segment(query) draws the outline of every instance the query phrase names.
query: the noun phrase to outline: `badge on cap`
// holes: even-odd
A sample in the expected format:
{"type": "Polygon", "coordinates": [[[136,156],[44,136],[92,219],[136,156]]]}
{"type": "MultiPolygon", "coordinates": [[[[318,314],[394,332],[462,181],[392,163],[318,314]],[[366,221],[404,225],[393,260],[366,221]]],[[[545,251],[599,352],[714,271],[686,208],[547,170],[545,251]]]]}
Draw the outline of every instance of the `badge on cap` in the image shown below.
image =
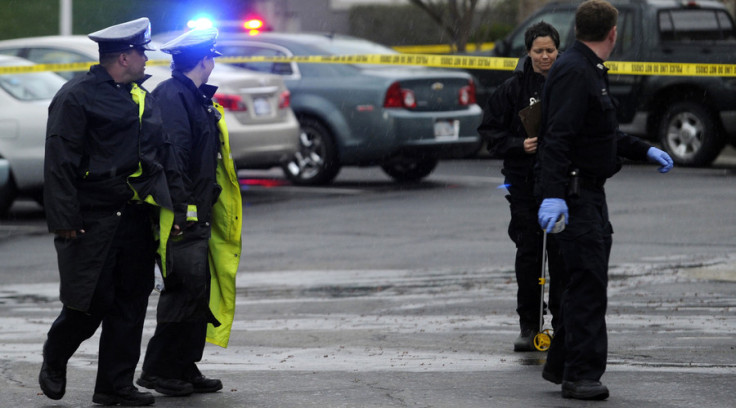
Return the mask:
{"type": "Polygon", "coordinates": [[[161,46],[161,51],[173,55],[185,54],[195,56],[221,56],[222,54],[214,48],[218,34],[217,28],[209,28],[201,28],[192,30],[183,34],[161,46]]]}
{"type": "Polygon", "coordinates": [[[88,34],[89,38],[98,43],[99,51],[102,54],[127,51],[136,48],[141,48],[145,50],[155,50],[148,45],[151,40],[151,32],[149,19],[145,17],[116,25],[88,34]]]}

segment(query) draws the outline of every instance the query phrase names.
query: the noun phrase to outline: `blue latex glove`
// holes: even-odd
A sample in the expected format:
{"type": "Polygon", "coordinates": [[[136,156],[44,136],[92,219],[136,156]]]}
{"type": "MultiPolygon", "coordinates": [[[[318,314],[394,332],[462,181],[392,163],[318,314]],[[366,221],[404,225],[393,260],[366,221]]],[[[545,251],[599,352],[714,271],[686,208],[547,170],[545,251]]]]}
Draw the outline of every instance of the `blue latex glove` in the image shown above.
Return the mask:
{"type": "Polygon", "coordinates": [[[670,156],[665,152],[655,147],[650,147],[647,153],[647,157],[651,162],[656,163],[661,165],[658,170],[661,173],[666,173],[673,168],[674,163],[670,156]]]}
{"type": "Polygon", "coordinates": [[[540,226],[549,233],[552,233],[556,223],[563,215],[565,219],[565,225],[567,225],[569,220],[568,209],[565,200],[558,198],[545,198],[540,206],[538,213],[538,221],[540,226]]]}

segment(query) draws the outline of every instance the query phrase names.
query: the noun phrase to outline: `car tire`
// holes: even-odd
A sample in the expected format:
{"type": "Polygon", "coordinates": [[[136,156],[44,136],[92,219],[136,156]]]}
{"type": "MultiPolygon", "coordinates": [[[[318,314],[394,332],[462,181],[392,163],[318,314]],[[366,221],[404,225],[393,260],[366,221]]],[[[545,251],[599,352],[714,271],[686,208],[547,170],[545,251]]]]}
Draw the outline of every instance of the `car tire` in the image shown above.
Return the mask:
{"type": "Polygon", "coordinates": [[[381,165],[382,170],[396,181],[399,182],[416,182],[428,176],[436,167],[438,163],[438,159],[400,159],[381,165]]]}
{"type": "Polygon", "coordinates": [[[300,129],[299,143],[301,147],[288,162],[282,166],[286,178],[295,185],[322,185],[331,183],[337,175],[340,169],[336,146],[331,134],[321,122],[313,118],[299,117],[300,129]]]}
{"type": "Polygon", "coordinates": [[[660,120],[659,129],[659,140],[662,146],[671,156],[675,164],[683,166],[708,166],[715,160],[725,145],[724,140],[712,113],[702,105],[694,102],[685,101],[675,103],[667,109],[660,120]]]}
{"type": "Polygon", "coordinates": [[[13,177],[11,173],[7,183],[3,186],[0,186],[0,217],[5,217],[16,198],[18,194],[17,188],[14,181],[13,177]]]}

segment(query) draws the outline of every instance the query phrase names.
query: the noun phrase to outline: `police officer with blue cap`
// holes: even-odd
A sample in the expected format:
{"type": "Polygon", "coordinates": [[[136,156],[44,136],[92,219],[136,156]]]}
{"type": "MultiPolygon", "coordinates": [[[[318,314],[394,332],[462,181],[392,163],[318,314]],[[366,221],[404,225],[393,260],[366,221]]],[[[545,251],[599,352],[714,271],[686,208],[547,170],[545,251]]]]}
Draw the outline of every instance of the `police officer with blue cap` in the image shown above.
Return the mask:
{"type": "Polygon", "coordinates": [[[44,167],[44,201],[49,231],[55,234],[54,242],[58,257],[62,310],[51,326],[43,350],[43,362],[39,377],[40,388],[47,397],[58,401],[65,393],[67,363],[83,341],[91,337],[103,325],[99,343],[98,371],[92,400],[96,404],[138,406],[154,404],[154,398],[150,392],[141,392],[132,384],[139,359],[142,333],[149,296],[152,289],[157,246],[153,232],[156,222],[168,219],[168,225],[160,224],[160,232],[178,231],[174,217],[166,218],[163,214],[173,214],[174,205],[171,191],[176,191],[178,169],[168,158],[170,145],[164,137],[160,114],[152,98],[140,84],[145,78],[146,51],[150,40],[150,24],[146,17],[94,32],[88,36],[99,44],[100,63],[92,66],[86,74],[73,78],[60,89],[49,106],[44,167]]]}
{"type": "Polygon", "coordinates": [[[207,378],[199,371],[197,364],[202,358],[206,341],[223,347],[227,347],[234,314],[235,278],[241,251],[242,204],[221,107],[211,100],[218,87],[207,84],[214,65],[214,57],[222,55],[215,48],[217,29],[194,29],[163,45],[161,50],[172,55],[172,77],[157,86],[154,96],[162,111],[164,125],[175,150],[187,193],[187,223],[182,235],[171,242],[169,250],[174,266],[164,281],[165,286],[159,299],[156,330],[147,347],[142,373],[136,384],[167,395],[178,396],[219,391],[223,386],[219,379],[207,378]]]}

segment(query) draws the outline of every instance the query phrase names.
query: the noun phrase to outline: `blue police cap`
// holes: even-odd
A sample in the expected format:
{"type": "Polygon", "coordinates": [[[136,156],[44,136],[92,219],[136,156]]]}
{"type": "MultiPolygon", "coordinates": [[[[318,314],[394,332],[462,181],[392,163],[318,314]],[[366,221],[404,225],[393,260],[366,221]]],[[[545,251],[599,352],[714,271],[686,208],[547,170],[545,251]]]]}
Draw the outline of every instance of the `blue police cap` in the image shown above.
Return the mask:
{"type": "Polygon", "coordinates": [[[222,54],[214,48],[218,34],[217,28],[201,28],[199,29],[194,29],[183,34],[161,46],[161,51],[176,56],[193,57],[216,56],[221,56],[222,54]]]}
{"type": "Polygon", "coordinates": [[[145,50],[155,50],[147,45],[151,42],[151,34],[150,23],[148,18],[143,17],[135,20],[116,25],[88,34],[89,38],[98,43],[99,53],[102,54],[128,51],[135,48],[141,48],[145,50]]]}

